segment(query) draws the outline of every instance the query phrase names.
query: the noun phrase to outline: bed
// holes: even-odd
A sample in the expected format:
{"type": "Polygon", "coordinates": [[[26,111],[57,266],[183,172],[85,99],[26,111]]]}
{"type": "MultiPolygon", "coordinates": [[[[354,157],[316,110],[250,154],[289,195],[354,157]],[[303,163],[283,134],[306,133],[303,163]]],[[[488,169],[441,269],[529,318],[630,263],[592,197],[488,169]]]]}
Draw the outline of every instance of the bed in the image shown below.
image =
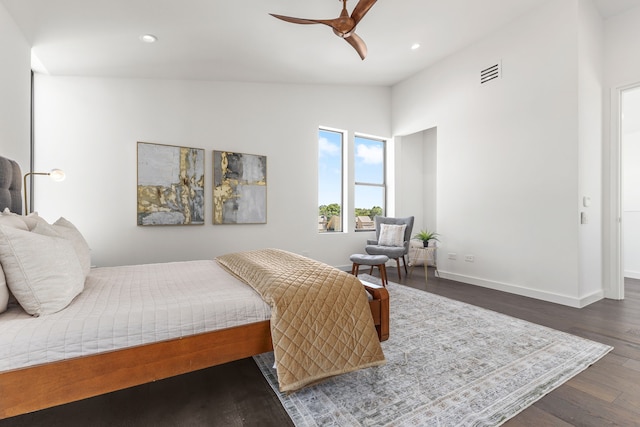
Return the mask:
{"type": "MultiPolygon", "coordinates": [[[[21,304],[10,302],[6,311],[0,314],[0,419],[54,406],[221,364],[274,350],[272,331],[279,331],[274,326],[274,309],[255,288],[247,285],[241,271],[231,271],[224,265],[213,260],[194,261],[91,269],[84,280],[82,291],[61,310],[37,316],[31,316],[21,304]],[[208,294],[207,282],[222,283],[216,294],[208,294]],[[31,351],[6,356],[12,347],[26,348],[31,351]],[[141,302],[145,309],[132,312],[127,310],[136,301],[141,302]],[[138,331],[121,339],[118,330],[138,331]],[[73,334],[86,337],[83,343],[73,341],[73,334]],[[224,310],[232,312],[227,317],[221,314],[224,310]]],[[[21,174],[18,164],[0,156],[0,212],[8,207],[14,214],[21,212],[21,174]]],[[[368,295],[367,310],[375,326],[376,341],[388,339],[389,298],[385,288],[372,284],[365,284],[368,295]]],[[[58,230],[68,231],[72,225],[58,221],[52,225],[58,230]]],[[[0,232],[14,233],[5,226],[0,226],[0,232]]],[[[245,272],[253,272],[256,268],[249,266],[245,272]]]]}

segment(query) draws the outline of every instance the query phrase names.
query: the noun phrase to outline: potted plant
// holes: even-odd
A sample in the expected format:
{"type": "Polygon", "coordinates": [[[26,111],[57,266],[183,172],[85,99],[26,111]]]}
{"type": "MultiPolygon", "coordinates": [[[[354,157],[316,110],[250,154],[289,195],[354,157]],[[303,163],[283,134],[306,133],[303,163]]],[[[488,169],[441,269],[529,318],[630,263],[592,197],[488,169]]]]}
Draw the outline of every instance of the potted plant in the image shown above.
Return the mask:
{"type": "Polygon", "coordinates": [[[422,230],[413,237],[415,238],[423,241],[423,243],[424,247],[428,247],[429,240],[439,241],[438,237],[438,233],[429,231],[427,230],[422,230]]]}

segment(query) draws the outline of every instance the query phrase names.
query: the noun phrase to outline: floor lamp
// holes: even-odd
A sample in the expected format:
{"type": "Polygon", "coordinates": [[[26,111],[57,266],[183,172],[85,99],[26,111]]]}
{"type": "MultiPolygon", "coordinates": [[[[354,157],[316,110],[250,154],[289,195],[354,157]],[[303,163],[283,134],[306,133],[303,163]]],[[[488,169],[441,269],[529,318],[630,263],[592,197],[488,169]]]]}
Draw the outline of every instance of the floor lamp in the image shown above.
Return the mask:
{"type": "Polygon", "coordinates": [[[59,182],[65,180],[65,174],[63,170],[57,169],[53,169],[49,172],[30,172],[25,174],[23,180],[24,199],[25,207],[25,215],[29,214],[27,194],[27,177],[31,175],[45,175],[50,177],[54,181],[59,182]]]}

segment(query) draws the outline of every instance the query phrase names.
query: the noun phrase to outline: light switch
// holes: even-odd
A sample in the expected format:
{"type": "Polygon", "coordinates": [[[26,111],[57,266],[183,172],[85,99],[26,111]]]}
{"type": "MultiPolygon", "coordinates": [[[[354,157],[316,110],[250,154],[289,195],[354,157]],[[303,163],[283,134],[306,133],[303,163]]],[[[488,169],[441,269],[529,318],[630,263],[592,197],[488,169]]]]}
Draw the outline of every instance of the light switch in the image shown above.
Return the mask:
{"type": "Polygon", "coordinates": [[[591,197],[587,196],[584,196],[583,199],[583,206],[585,207],[589,207],[591,204],[591,197]]]}

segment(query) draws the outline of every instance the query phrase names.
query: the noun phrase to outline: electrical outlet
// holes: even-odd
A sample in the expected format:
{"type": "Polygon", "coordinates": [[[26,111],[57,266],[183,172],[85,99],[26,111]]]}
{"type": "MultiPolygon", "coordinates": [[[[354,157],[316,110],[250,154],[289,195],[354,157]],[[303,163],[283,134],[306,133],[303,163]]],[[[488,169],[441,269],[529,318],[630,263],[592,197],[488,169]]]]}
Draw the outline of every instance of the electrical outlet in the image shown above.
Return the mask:
{"type": "Polygon", "coordinates": [[[474,255],[465,255],[465,261],[468,262],[474,262],[475,258],[474,255]]]}
{"type": "Polygon", "coordinates": [[[581,212],[581,215],[580,220],[581,224],[587,224],[589,223],[587,213],[585,212],[581,212]]]}
{"type": "Polygon", "coordinates": [[[457,254],[455,253],[448,253],[448,259],[452,260],[456,260],[457,258],[457,254]]]}

